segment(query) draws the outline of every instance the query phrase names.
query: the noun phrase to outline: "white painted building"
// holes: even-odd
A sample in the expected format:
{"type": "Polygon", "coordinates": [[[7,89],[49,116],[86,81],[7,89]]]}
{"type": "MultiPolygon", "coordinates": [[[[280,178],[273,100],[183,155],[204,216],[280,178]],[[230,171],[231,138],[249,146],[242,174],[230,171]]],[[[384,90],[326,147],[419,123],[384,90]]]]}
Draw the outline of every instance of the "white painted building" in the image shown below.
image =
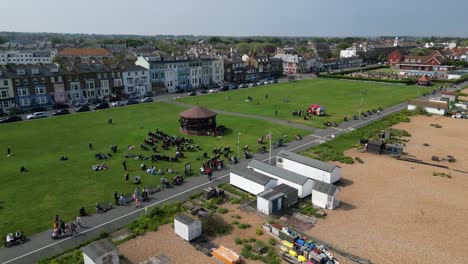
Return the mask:
{"type": "Polygon", "coordinates": [[[294,153],[289,151],[281,150],[276,158],[276,166],[299,174],[314,180],[316,180],[328,183],[333,183],[339,180],[341,176],[341,168],[338,166],[294,153]]]}
{"type": "Polygon", "coordinates": [[[124,93],[128,95],[131,94],[135,94],[142,98],[146,92],[151,91],[150,75],[149,72],[146,68],[136,65],[132,65],[130,66],[126,66],[123,71],[122,75],[124,88],[124,93]]]}
{"type": "Polygon", "coordinates": [[[298,202],[298,198],[296,189],[285,184],[281,184],[271,189],[269,189],[257,195],[257,210],[267,215],[275,214],[283,209],[288,208],[298,202]]]}
{"type": "Polygon", "coordinates": [[[0,65],[4,65],[13,64],[17,65],[36,64],[48,64],[52,62],[57,52],[54,50],[46,51],[22,50],[3,50],[5,51],[0,50],[0,65]]]}
{"type": "Polygon", "coordinates": [[[198,237],[202,234],[202,224],[200,219],[196,219],[186,214],[182,213],[181,213],[174,218],[174,229],[176,234],[181,237],[186,241],[190,241],[198,237]]]}
{"type": "Polygon", "coordinates": [[[407,109],[412,111],[413,110],[417,110],[415,109],[420,108],[427,112],[427,113],[439,115],[445,115],[448,111],[448,106],[447,102],[443,101],[431,101],[416,99],[414,99],[409,101],[407,109]]]}
{"type": "Polygon", "coordinates": [[[308,70],[307,63],[305,59],[302,55],[292,54],[278,54],[273,57],[276,58],[281,59],[283,62],[283,72],[286,74],[294,74],[308,72],[308,70]]]}
{"type": "Polygon", "coordinates": [[[340,58],[348,58],[355,57],[357,56],[357,52],[356,49],[348,49],[344,50],[340,50],[340,58]]]}
{"type": "Polygon", "coordinates": [[[119,264],[120,262],[118,250],[110,241],[106,239],[102,239],[94,242],[82,248],[84,264],[119,264]]]}
{"type": "Polygon", "coordinates": [[[277,180],[279,185],[283,183],[297,190],[299,198],[303,198],[311,194],[312,190],[313,181],[312,179],[291,171],[278,167],[273,166],[260,161],[254,159],[248,164],[247,168],[251,168],[255,171],[277,180]]]}
{"type": "Polygon", "coordinates": [[[13,86],[12,81],[13,80],[9,77],[8,72],[5,67],[0,67],[0,111],[6,112],[10,109],[15,107],[15,98],[13,86]]]}
{"type": "Polygon", "coordinates": [[[230,173],[230,184],[236,187],[254,195],[258,195],[260,193],[277,186],[278,182],[277,180],[257,172],[252,169],[245,169],[241,170],[233,168],[230,173]]]}
{"type": "Polygon", "coordinates": [[[323,208],[328,209],[333,209],[339,205],[339,199],[338,197],[339,189],[336,185],[325,183],[326,182],[315,181],[312,191],[311,200],[313,205],[323,208]]]}

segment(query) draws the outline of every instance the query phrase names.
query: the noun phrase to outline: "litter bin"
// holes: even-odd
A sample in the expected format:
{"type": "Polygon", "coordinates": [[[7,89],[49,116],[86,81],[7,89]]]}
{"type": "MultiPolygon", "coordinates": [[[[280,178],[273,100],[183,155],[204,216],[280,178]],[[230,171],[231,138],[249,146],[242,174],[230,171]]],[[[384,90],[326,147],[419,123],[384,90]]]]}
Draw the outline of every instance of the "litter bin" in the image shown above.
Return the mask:
{"type": "Polygon", "coordinates": [[[86,215],[85,210],[84,206],[83,208],[82,206],[79,210],[79,215],[82,217],[86,215]]]}

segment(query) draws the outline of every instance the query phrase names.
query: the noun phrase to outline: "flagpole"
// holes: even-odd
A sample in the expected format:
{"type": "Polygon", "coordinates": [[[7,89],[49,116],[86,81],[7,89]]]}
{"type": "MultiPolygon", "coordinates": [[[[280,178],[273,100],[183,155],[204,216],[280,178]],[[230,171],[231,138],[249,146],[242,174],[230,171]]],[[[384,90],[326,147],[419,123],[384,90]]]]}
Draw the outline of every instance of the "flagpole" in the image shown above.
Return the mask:
{"type": "Polygon", "coordinates": [[[270,146],[269,151],[269,163],[271,166],[271,158],[272,146],[271,141],[272,143],[272,135],[270,130],[269,137],[269,142],[270,146]]]}

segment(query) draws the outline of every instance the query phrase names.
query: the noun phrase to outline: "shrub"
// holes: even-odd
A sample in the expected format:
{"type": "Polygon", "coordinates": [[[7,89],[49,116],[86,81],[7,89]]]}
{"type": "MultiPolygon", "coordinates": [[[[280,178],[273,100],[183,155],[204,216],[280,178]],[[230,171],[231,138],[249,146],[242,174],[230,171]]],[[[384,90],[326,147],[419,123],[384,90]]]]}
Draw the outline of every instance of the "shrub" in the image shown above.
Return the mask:
{"type": "Polygon", "coordinates": [[[239,223],[239,221],[235,220],[231,222],[233,225],[238,225],[239,223]]]}
{"type": "Polygon", "coordinates": [[[438,176],[444,178],[451,178],[453,177],[449,174],[448,174],[441,172],[433,172],[432,176],[433,175],[434,176],[438,176]]]}
{"type": "Polygon", "coordinates": [[[102,239],[106,238],[110,235],[106,232],[107,231],[101,230],[99,234],[99,237],[102,239]]]}
{"type": "Polygon", "coordinates": [[[243,243],[242,239],[238,237],[236,237],[234,241],[235,241],[235,244],[240,245],[243,243]]]}
{"type": "Polygon", "coordinates": [[[232,230],[232,226],[229,224],[225,222],[223,218],[217,215],[210,215],[201,219],[202,223],[202,225],[203,233],[209,236],[225,235],[226,234],[230,233],[232,230]]]}
{"type": "Polygon", "coordinates": [[[218,210],[218,213],[225,214],[229,212],[229,210],[225,208],[218,208],[217,212],[218,210]]]}
{"type": "Polygon", "coordinates": [[[242,217],[238,214],[236,214],[232,216],[233,218],[237,219],[241,219],[242,217]]]}
{"type": "Polygon", "coordinates": [[[257,239],[252,237],[252,238],[249,239],[249,242],[256,242],[257,240],[257,239]]]}
{"type": "Polygon", "coordinates": [[[361,163],[361,164],[365,162],[359,157],[355,157],[355,160],[360,163],[361,163]]]}
{"type": "Polygon", "coordinates": [[[270,239],[269,237],[268,243],[273,246],[276,245],[276,241],[277,243],[276,239],[275,239],[271,237],[270,239]]]}
{"type": "Polygon", "coordinates": [[[238,198],[231,198],[230,201],[232,204],[239,204],[240,203],[240,199],[238,198]]]}
{"type": "Polygon", "coordinates": [[[249,225],[251,224],[241,223],[237,225],[239,229],[246,229],[251,227],[251,225],[249,225]]]}
{"type": "Polygon", "coordinates": [[[427,143],[426,143],[425,143],[422,145],[427,147],[431,145],[427,143]]]}
{"type": "Polygon", "coordinates": [[[263,230],[261,228],[257,228],[255,232],[256,235],[259,236],[263,235],[263,230]]]}
{"type": "Polygon", "coordinates": [[[253,196],[245,192],[240,190],[233,186],[227,183],[224,183],[219,185],[219,188],[221,188],[244,199],[252,199],[253,197],[253,196]]]}
{"type": "Polygon", "coordinates": [[[188,197],[192,200],[193,199],[195,199],[203,195],[203,192],[196,192],[192,194],[188,197]]]}
{"type": "Polygon", "coordinates": [[[299,210],[300,213],[309,216],[314,216],[319,218],[323,216],[319,214],[318,213],[319,210],[313,207],[313,205],[309,203],[308,203],[305,205],[300,207],[299,210]]]}
{"type": "Polygon", "coordinates": [[[185,210],[180,202],[173,203],[166,203],[161,206],[154,207],[149,211],[147,215],[143,215],[128,224],[128,229],[136,235],[140,235],[148,231],[156,231],[159,226],[165,224],[172,222],[176,214],[177,214],[185,210]]]}

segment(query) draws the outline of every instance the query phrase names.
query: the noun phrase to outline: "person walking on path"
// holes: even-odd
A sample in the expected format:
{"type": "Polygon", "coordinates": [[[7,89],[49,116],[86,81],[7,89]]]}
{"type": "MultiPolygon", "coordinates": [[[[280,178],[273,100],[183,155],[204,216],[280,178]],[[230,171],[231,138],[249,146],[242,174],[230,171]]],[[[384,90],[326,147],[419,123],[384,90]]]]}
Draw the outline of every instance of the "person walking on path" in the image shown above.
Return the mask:
{"type": "Polygon", "coordinates": [[[128,183],[129,181],[129,175],[127,171],[125,174],[125,182],[128,183]]]}
{"type": "Polygon", "coordinates": [[[73,234],[73,233],[78,234],[78,232],[76,230],[76,225],[74,221],[73,220],[70,224],[70,236],[74,235],[73,234]]]}
{"type": "Polygon", "coordinates": [[[125,171],[127,170],[127,167],[126,160],[123,160],[122,164],[125,171]]]}
{"type": "Polygon", "coordinates": [[[275,116],[277,117],[278,112],[279,111],[275,110],[275,116]]]}
{"type": "Polygon", "coordinates": [[[11,154],[11,146],[8,146],[7,149],[7,156],[9,157],[11,154]]]}
{"type": "Polygon", "coordinates": [[[80,216],[77,216],[75,220],[76,225],[80,227],[81,228],[83,228],[83,225],[82,225],[80,216]]]}

